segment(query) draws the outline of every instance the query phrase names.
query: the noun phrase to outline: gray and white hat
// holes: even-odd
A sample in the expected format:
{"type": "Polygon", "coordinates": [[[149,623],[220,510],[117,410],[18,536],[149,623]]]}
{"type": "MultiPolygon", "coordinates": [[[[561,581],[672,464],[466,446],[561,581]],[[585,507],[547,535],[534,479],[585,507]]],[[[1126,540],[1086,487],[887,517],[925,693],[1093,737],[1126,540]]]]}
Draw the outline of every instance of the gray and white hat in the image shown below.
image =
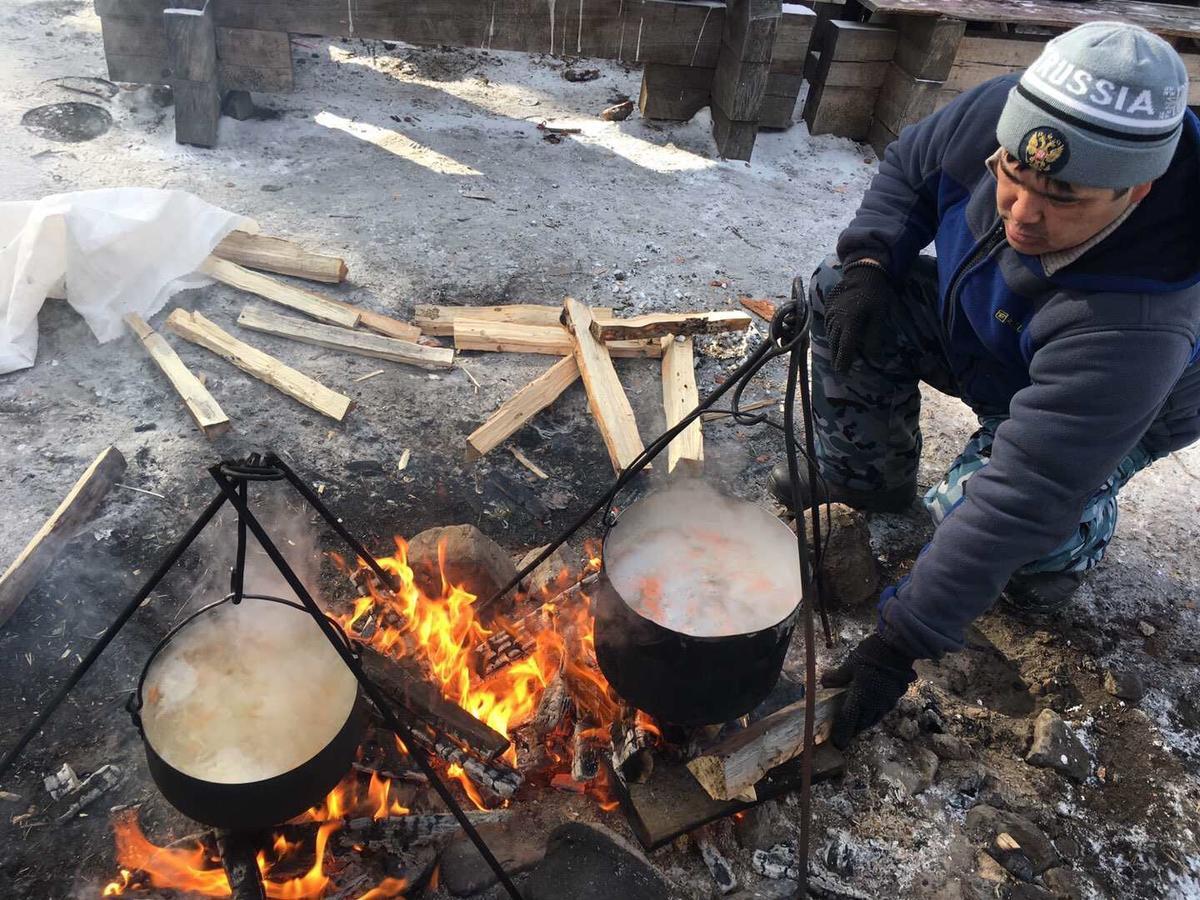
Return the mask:
{"type": "Polygon", "coordinates": [[[999,141],[1015,158],[1048,177],[1084,186],[1122,188],[1154,180],[1166,172],[1178,143],[1187,106],[1188,76],[1182,59],[1165,40],[1138,26],[1114,22],[1098,22],[1081,25],[1051,40],[1011,91],[996,128],[999,141]]]}

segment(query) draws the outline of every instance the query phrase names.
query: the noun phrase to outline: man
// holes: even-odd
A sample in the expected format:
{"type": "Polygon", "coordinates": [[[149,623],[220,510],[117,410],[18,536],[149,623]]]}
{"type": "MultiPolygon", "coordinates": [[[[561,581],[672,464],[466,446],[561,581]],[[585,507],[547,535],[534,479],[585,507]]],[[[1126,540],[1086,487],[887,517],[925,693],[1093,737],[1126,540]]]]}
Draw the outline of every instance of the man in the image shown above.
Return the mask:
{"type": "MultiPolygon", "coordinates": [[[[819,268],[812,281],[813,395],[820,484],[796,486],[805,505],[827,500],[875,511],[903,511],[912,503],[920,449],[918,381],[963,399],[979,417],[981,426],[941,483],[924,496],[938,529],[908,576],[881,596],[878,626],[824,682],[850,689],[832,738],[840,746],[887,714],[915,678],[913,662],[962,648],[966,628],[1001,596],[1027,611],[1054,612],[1066,604],[1085,571],[1097,565],[1116,526],[1116,493],[1138,470],[1200,437],[1200,239],[1200,121],[1186,108],[1187,74],[1181,59],[1164,41],[1138,27],[1098,21],[1057,36],[1025,74],[988,81],[905,132],[890,146],[856,216],[838,240],[838,260],[819,268]],[[932,241],[937,260],[918,255],[932,241]]],[[[772,490],[786,502],[793,492],[784,468],[772,473],[772,490]]]]}

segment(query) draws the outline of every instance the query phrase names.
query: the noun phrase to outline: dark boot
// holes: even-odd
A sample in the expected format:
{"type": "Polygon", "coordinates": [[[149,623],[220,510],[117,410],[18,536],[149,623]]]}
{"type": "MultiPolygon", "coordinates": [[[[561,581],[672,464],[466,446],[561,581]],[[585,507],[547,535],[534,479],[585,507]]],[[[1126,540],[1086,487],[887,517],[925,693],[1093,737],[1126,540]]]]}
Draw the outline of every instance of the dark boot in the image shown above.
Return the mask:
{"type": "MultiPolygon", "coordinates": [[[[814,497],[808,478],[807,464],[802,464],[799,471],[800,481],[800,497],[803,508],[809,508],[815,503],[840,503],[861,510],[876,512],[901,513],[909,510],[915,495],[916,483],[885,491],[870,492],[851,489],[821,481],[818,486],[818,496],[814,497]]],[[[768,479],[768,489],[775,498],[788,509],[792,509],[792,490],[787,463],[780,463],[773,468],[768,479]]]]}
{"type": "Polygon", "coordinates": [[[1020,612],[1041,615],[1050,615],[1060,612],[1068,605],[1085,577],[1085,572],[1053,572],[1024,575],[1013,575],[1001,596],[1008,606],[1020,612]]]}

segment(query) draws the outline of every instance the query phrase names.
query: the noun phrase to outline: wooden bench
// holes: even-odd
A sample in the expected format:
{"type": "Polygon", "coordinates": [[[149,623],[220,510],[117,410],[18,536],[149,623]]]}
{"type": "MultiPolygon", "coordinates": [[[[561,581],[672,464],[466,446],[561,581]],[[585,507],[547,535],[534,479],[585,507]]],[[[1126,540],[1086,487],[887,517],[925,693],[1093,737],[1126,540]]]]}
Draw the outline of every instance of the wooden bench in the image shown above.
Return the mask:
{"type": "Polygon", "coordinates": [[[810,56],[813,78],[803,116],[813,133],[830,133],[870,142],[879,155],[901,130],[945,105],[961,92],[1002,74],[1022,71],[1037,58],[1049,37],[1080,24],[1101,20],[1123,21],[1143,26],[1174,43],[1192,76],[1189,103],[1200,106],[1200,54],[1192,51],[1192,42],[1200,39],[1200,9],[1166,4],[1112,0],[1061,3],[1056,0],[847,0],[844,21],[833,20],[815,36],[810,56]]]}

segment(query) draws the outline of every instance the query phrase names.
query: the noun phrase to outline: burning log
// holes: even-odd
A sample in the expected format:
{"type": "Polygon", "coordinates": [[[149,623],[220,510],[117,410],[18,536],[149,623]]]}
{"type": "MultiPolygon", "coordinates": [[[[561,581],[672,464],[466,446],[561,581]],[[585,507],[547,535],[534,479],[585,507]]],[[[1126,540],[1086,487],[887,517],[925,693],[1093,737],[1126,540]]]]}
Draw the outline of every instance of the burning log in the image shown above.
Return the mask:
{"type": "Polygon", "coordinates": [[[222,831],[216,838],[222,865],[225,871],[233,900],[266,900],[267,895],[256,859],[258,849],[254,836],[241,832],[222,831]]]}
{"type": "Polygon", "coordinates": [[[511,799],[524,782],[524,778],[520,772],[498,761],[485,762],[471,755],[466,751],[443,738],[436,741],[433,746],[434,752],[446,762],[458,764],[476,786],[482,788],[503,799],[511,799]]]}
{"type": "Polygon", "coordinates": [[[600,756],[598,747],[595,740],[595,735],[599,730],[595,724],[585,721],[576,721],[571,742],[571,776],[574,781],[580,783],[592,781],[598,776],[600,756]]]}
{"type": "Polygon", "coordinates": [[[402,707],[437,731],[465,744],[487,759],[494,759],[511,745],[508,739],[446,698],[434,687],[407,670],[395,660],[369,647],[364,646],[360,648],[362,666],[368,677],[392,703],[402,707]]]}
{"type": "Polygon", "coordinates": [[[627,782],[645,783],[653,773],[654,761],[652,746],[653,737],[638,720],[638,710],[622,703],[621,717],[613,723],[611,730],[612,734],[612,768],[627,782]]]}
{"type": "Polygon", "coordinates": [[[693,833],[692,836],[704,862],[722,894],[729,894],[738,887],[738,882],[732,870],[732,866],[715,845],[710,826],[705,826],[693,833]]]}
{"type": "Polygon", "coordinates": [[[560,670],[548,683],[540,699],[532,721],[533,732],[538,742],[543,742],[561,726],[571,706],[571,700],[560,670]]]}
{"type": "MultiPolygon", "coordinates": [[[[805,702],[801,700],[775,712],[721,741],[686,764],[696,779],[714,799],[727,800],[745,796],[769,770],[798,756],[804,748],[805,702]]],[[[827,728],[840,707],[845,689],[821,690],[816,697],[814,730],[819,742],[822,731],[827,728]]]]}
{"type": "Polygon", "coordinates": [[[475,648],[476,670],[485,677],[531,654],[537,647],[537,635],[550,623],[552,614],[548,607],[560,608],[578,600],[586,589],[596,580],[596,575],[591,575],[578,582],[515,622],[511,623],[497,623],[498,631],[475,648]]]}

